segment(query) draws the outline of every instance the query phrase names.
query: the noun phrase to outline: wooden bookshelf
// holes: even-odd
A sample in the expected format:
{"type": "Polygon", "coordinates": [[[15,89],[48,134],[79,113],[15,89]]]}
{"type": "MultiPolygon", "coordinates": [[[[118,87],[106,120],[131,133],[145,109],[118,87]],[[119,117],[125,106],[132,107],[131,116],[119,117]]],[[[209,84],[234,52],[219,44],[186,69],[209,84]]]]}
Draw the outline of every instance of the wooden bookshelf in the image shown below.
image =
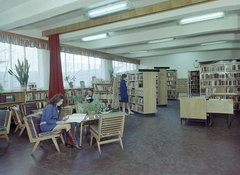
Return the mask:
{"type": "Polygon", "coordinates": [[[201,62],[200,65],[200,91],[201,95],[205,95],[212,99],[233,99],[234,103],[234,109],[236,110],[240,110],[240,60],[225,60],[227,61],[212,62],[214,63],[206,62],[201,62]]]}
{"type": "Polygon", "coordinates": [[[167,93],[168,99],[178,99],[177,86],[176,82],[177,78],[177,70],[167,70],[167,93]]]}
{"type": "Polygon", "coordinates": [[[93,83],[94,89],[94,93],[98,98],[100,100],[111,105],[112,108],[113,96],[113,83],[105,82],[107,83],[102,82],[100,83],[93,83]]]}
{"type": "Polygon", "coordinates": [[[5,92],[1,93],[1,96],[8,95],[6,96],[11,95],[13,98],[8,102],[2,102],[0,103],[0,107],[7,107],[16,105],[20,105],[22,103],[32,102],[36,102],[38,107],[38,108],[42,108],[42,107],[46,106],[48,99],[48,90],[35,90],[33,91],[27,91],[9,92],[5,92]]]}
{"type": "Polygon", "coordinates": [[[66,99],[65,103],[68,105],[71,105],[75,104],[74,99],[73,101],[72,96],[75,96],[77,94],[81,95],[84,99],[83,99],[84,101],[87,94],[87,92],[89,88],[71,88],[69,89],[64,89],[65,101],[66,99]]]}
{"type": "MultiPolygon", "coordinates": [[[[132,111],[137,112],[143,114],[148,114],[155,113],[157,112],[156,105],[156,72],[137,72],[133,73],[126,73],[127,75],[127,80],[126,82],[128,90],[129,102],[130,108],[132,111]]],[[[121,75],[117,75],[117,78],[119,82],[118,84],[120,83],[121,79],[121,75]]]]}
{"type": "Polygon", "coordinates": [[[200,79],[199,77],[200,71],[188,71],[188,87],[189,91],[188,92],[190,96],[199,96],[200,94],[200,79]]]}

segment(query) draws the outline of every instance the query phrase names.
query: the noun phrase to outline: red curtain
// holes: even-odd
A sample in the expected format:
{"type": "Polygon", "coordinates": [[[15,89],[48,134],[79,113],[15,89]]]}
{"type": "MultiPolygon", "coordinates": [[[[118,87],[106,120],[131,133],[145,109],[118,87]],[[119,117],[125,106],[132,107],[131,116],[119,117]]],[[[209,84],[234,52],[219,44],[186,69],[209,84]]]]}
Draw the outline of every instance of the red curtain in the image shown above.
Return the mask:
{"type": "Polygon", "coordinates": [[[59,36],[58,34],[54,34],[49,36],[49,40],[50,58],[50,73],[49,92],[49,100],[56,94],[60,93],[64,95],[63,81],[62,72],[61,62],[60,53],[60,47],[59,36]]]}

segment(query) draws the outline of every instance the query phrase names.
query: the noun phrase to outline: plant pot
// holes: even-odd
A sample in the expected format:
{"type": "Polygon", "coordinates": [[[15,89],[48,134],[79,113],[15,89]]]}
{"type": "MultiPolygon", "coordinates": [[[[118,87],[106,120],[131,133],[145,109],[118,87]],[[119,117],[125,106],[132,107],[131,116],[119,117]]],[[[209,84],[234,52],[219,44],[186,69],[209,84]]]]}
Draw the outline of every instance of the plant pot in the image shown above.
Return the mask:
{"type": "Polygon", "coordinates": [[[94,118],[94,114],[95,115],[93,111],[88,114],[90,119],[94,118]]]}
{"type": "Polygon", "coordinates": [[[26,91],[27,89],[27,85],[21,85],[21,89],[26,91]]]}
{"type": "Polygon", "coordinates": [[[71,89],[72,87],[73,89],[73,85],[69,85],[71,89]]]}

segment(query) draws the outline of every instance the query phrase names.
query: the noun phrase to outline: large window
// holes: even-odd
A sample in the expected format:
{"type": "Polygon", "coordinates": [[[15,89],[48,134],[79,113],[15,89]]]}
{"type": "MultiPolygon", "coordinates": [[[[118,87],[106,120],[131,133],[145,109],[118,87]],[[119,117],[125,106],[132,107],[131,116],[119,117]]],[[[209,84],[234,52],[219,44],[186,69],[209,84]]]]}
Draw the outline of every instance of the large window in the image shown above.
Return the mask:
{"type": "Polygon", "coordinates": [[[113,67],[114,73],[118,73],[123,72],[135,70],[137,69],[136,64],[129,63],[116,61],[112,61],[112,65],[113,67]]]}
{"type": "Polygon", "coordinates": [[[43,87],[43,83],[39,79],[39,73],[38,60],[39,62],[38,54],[38,50],[37,48],[23,47],[21,46],[4,43],[0,43],[0,81],[5,89],[10,89],[19,88],[20,86],[19,82],[13,77],[8,73],[8,69],[12,69],[15,74],[16,74],[16,72],[15,65],[18,64],[18,59],[19,59],[21,63],[24,59],[27,59],[30,65],[29,75],[29,79],[28,82],[34,82],[36,83],[38,88],[39,88],[43,87]]]}
{"type": "MultiPolygon", "coordinates": [[[[66,76],[70,75],[70,77],[71,79],[74,75],[76,78],[75,84],[74,82],[75,87],[79,87],[80,85],[80,81],[84,81],[85,82],[85,86],[91,86],[92,80],[92,76],[96,76],[96,78],[104,78],[102,72],[102,65],[104,64],[105,60],[98,58],[85,56],[83,55],[78,55],[63,53],[61,53],[61,61],[63,73],[63,80],[66,76]]],[[[64,80],[64,86],[67,87],[68,87],[67,81],[66,83],[64,80]]]]}

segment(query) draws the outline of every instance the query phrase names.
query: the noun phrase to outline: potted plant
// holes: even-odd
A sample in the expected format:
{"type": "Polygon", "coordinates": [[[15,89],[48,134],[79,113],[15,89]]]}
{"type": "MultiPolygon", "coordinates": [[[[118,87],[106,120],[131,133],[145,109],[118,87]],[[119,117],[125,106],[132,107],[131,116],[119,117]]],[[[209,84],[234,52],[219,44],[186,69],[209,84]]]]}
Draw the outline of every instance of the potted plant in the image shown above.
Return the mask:
{"type": "Polygon", "coordinates": [[[83,111],[84,111],[91,117],[92,117],[96,114],[98,114],[105,109],[105,108],[101,100],[95,100],[94,98],[93,102],[89,103],[84,103],[83,106],[83,111]]]}
{"type": "Polygon", "coordinates": [[[73,83],[75,82],[76,78],[75,76],[70,79],[70,75],[69,75],[67,76],[66,76],[64,80],[67,81],[71,89],[72,87],[73,89],[73,83]]]}
{"type": "Polygon", "coordinates": [[[1,83],[0,84],[0,92],[1,94],[4,90],[4,89],[1,83]]]}
{"type": "Polygon", "coordinates": [[[30,64],[28,64],[28,60],[26,58],[24,61],[20,62],[19,58],[18,61],[17,59],[18,63],[19,64],[15,64],[15,67],[17,74],[13,73],[14,72],[10,69],[9,68],[8,73],[18,80],[18,81],[23,89],[26,89],[27,87],[27,85],[29,77],[29,72],[30,64]]]}
{"type": "Polygon", "coordinates": [[[83,96],[77,93],[76,95],[71,97],[74,101],[76,108],[77,113],[83,113],[84,112],[83,105],[83,98],[84,100],[83,96]]]}

